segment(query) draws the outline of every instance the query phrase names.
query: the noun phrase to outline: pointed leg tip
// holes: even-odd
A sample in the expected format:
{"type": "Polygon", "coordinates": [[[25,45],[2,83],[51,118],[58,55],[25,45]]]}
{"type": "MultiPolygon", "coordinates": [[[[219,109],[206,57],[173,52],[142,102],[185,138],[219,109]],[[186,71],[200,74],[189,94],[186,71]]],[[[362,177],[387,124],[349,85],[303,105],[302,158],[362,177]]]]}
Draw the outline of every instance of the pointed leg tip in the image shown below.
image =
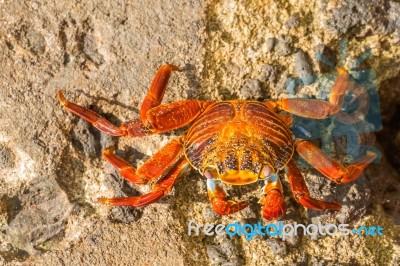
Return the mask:
{"type": "Polygon", "coordinates": [[[336,202],[325,202],[324,207],[323,205],[323,210],[329,210],[340,211],[342,207],[342,205],[336,202]]]}
{"type": "Polygon", "coordinates": [[[173,64],[165,63],[167,64],[162,65],[160,69],[162,69],[166,70],[166,69],[170,71],[181,71],[183,70],[179,67],[173,64]]]}
{"type": "Polygon", "coordinates": [[[57,93],[57,98],[59,102],[63,105],[65,105],[66,101],[67,102],[64,96],[62,91],[60,90],[58,90],[57,93]]]}
{"type": "Polygon", "coordinates": [[[337,70],[338,73],[341,74],[348,73],[349,71],[344,67],[338,67],[337,70]]]}
{"type": "Polygon", "coordinates": [[[102,152],[102,156],[104,157],[108,157],[107,156],[114,153],[115,149],[114,147],[110,147],[106,149],[102,152]]]}
{"type": "Polygon", "coordinates": [[[102,204],[106,205],[110,205],[110,199],[109,198],[101,197],[97,199],[99,203],[100,202],[102,204]]]}
{"type": "Polygon", "coordinates": [[[169,64],[169,65],[171,69],[171,71],[177,71],[181,72],[182,70],[183,69],[175,65],[171,64],[169,64]]]}
{"type": "Polygon", "coordinates": [[[342,204],[340,204],[336,202],[331,202],[331,206],[332,207],[328,208],[336,211],[340,211],[342,207],[342,204]]]}

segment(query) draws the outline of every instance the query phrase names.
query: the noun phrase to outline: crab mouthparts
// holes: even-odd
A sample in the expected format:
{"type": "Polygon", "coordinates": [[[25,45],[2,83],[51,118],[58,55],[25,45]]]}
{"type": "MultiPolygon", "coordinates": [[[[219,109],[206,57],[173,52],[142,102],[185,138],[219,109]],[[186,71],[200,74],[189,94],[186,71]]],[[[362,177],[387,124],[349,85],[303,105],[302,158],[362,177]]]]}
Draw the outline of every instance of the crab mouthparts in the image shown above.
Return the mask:
{"type": "Polygon", "coordinates": [[[233,185],[244,185],[256,182],[260,175],[249,170],[228,170],[223,174],[219,175],[219,179],[224,183],[225,183],[233,185]]]}

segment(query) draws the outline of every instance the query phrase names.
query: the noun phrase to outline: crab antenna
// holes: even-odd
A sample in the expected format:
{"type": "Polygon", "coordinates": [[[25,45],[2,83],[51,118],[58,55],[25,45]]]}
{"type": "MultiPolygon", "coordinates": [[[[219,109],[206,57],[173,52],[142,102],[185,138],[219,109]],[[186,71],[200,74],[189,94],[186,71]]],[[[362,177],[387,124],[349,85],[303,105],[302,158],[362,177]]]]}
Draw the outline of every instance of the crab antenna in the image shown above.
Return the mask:
{"type": "Polygon", "coordinates": [[[334,69],[335,69],[335,66],[322,52],[318,52],[317,51],[316,56],[317,61],[320,61],[334,69]]]}
{"type": "Polygon", "coordinates": [[[361,63],[373,55],[372,54],[371,48],[367,48],[365,51],[365,52],[352,62],[351,68],[355,68],[359,66],[361,63]]]}
{"type": "Polygon", "coordinates": [[[347,44],[347,40],[345,39],[343,39],[339,41],[340,57],[338,65],[338,67],[340,67],[344,66],[346,57],[347,44]]]}

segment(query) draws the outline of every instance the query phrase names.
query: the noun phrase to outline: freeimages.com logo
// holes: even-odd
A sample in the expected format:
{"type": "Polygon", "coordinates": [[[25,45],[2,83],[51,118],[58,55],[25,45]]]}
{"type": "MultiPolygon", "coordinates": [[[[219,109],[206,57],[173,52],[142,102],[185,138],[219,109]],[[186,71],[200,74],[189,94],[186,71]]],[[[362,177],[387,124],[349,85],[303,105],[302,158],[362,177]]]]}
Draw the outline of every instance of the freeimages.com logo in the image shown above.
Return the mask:
{"type": "Polygon", "coordinates": [[[195,224],[196,221],[193,219],[188,222],[188,236],[194,235],[199,236],[201,231],[205,235],[210,236],[214,235],[245,236],[245,240],[250,240],[257,236],[270,236],[281,237],[283,241],[288,237],[300,235],[317,236],[317,235],[326,236],[338,236],[342,237],[351,235],[368,236],[376,237],[384,235],[382,226],[361,226],[350,229],[348,224],[341,224],[337,225],[333,224],[326,224],[322,225],[321,223],[304,225],[299,223],[283,223],[281,220],[276,223],[271,223],[264,225],[260,222],[256,224],[241,224],[237,222],[228,224],[229,225],[221,224],[214,225],[212,224],[195,224]]]}

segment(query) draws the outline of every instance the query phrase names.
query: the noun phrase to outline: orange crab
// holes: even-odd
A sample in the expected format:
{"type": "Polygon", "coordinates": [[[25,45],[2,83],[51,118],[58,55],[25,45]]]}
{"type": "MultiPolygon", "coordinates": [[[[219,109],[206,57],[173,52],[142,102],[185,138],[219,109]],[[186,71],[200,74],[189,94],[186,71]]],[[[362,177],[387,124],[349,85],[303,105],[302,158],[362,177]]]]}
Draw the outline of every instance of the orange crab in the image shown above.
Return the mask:
{"type": "Polygon", "coordinates": [[[140,109],[140,117],[117,126],[102,117],[98,113],[66,100],[61,91],[58,91],[58,100],[69,111],[84,119],[100,130],[112,136],[143,137],[152,134],[165,132],[190,125],[185,135],[168,143],[147,161],[137,170],[124,160],[113,153],[112,149],[108,149],[103,152],[103,157],[117,169],[122,177],[134,184],[142,185],[154,182],[151,192],[141,196],[117,198],[99,198],[101,203],[116,206],[143,206],[154,202],[167,195],[178,178],[189,165],[200,172],[207,180],[207,187],[210,201],[215,212],[221,215],[226,215],[239,211],[248,206],[248,202],[228,200],[223,183],[234,185],[246,185],[264,178],[263,196],[260,202],[262,206],[262,216],[267,220],[276,219],[284,214],[286,210],[282,187],[277,172],[285,168],[288,180],[295,200],[307,208],[321,210],[328,209],[339,210],[342,204],[318,200],[311,197],[303,177],[293,158],[295,151],[306,161],[334,183],[347,183],[357,179],[365,168],[376,158],[376,154],[370,151],[355,162],[345,167],[330,158],[315,145],[307,141],[295,138],[289,128],[292,121],[292,115],[316,119],[323,119],[339,112],[351,77],[345,69],[340,68],[328,102],[315,99],[285,99],[265,102],[236,100],[216,102],[210,101],[186,100],[161,104],[171,72],[180,70],[177,66],[166,64],[159,68],[140,109]]]}

